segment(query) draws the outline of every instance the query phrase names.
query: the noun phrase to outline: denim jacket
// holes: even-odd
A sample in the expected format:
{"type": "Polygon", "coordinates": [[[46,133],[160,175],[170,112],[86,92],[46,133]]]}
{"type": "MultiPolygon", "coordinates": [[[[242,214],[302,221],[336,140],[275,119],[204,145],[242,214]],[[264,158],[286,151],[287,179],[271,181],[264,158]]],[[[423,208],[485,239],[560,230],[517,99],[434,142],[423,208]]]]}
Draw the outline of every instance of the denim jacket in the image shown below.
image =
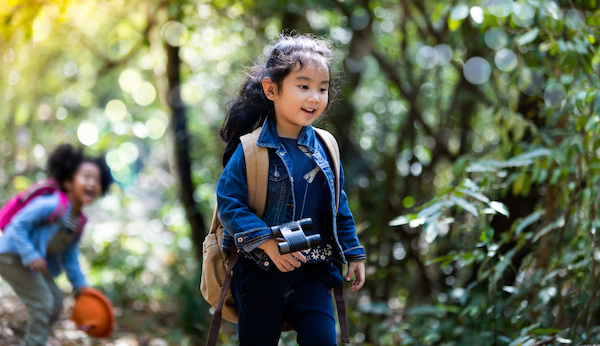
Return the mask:
{"type": "MultiPolygon", "coordinates": [[[[0,237],[0,253],[12,253],[18,255],[23,265],[27,266],[32,262],[38,259],[43,259],[47,261],[49,271],[56,277],[65,269],[68,278],[75,290],[88,286],[80,268],[78,257],[79,253],[78,246],[80,237],[64,251],[56,255],[47,255],[48,244],[54,235],[62,226],[58,223],[52,223],[48,222],[49,217],[55,210],[59,202],[58,193],[52,195],[36,197],[15,215],[0,237]]],[[[69,214],[71,206],[69,205],[64,217],[69,214]]]]}
{"type": "MultiPolygon", "coordinates": [[[[268,118],[263,125],[256,145],[269,148],[269,161],[267,197],[264,213],[260,219],[248,205],[248,187],[246,179],[246,170],[243,150],[240,144],[225,167],[217,186],[218,216],[225,229],[223,243],[224,251],[232,251],[235,247],[245,255],[255,260],[258,265],[267,270],[272,264],[267,255],[257,246],[271,237],[270,226],[278,225],[292,220],[296,206],[296,199],[294,195],[293,182],[290,172],[293,172],[291,159],[280,139],[273,123],[268,118]]],[[[354,220],[348,205],[347,196],[343,189],[344,176],[340,166],[340,183],[339,210],[333,215],[331,228],[334,236],[334,257],[343,263],[361,261],[366,258],[365,250],[359,243],[354,220]]],[[[310,151],[315,162],[326,175],[331,195],[335,195],[334,173],[329,164],[327,151],[318,139],[312,126],[303,127],[298,139],[298,144],[307,147],[310,151]]],[[[331,198],[331,211],[335,210],[335,199],[331,198]]]]}

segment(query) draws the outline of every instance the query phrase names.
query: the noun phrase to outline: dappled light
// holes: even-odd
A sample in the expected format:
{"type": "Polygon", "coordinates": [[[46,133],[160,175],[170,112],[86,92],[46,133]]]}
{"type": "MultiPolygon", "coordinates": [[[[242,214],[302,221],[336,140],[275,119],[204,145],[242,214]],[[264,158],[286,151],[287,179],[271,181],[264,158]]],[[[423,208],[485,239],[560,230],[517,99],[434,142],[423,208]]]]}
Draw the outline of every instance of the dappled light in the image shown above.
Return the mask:
{"type": "Polygon", "coordinates": [[[99,134],[98,130],[94,124],[86,122],[82,122],[79,126],[77,130],[77,137],[81,143],[87,146],[91,146],[95,144],[98,140],[99,134]]]}
{"type": "MultiPolygon", "coordinates": [[[[105,158],[115,183],[104,196],[85,209],[89,220],[82,237],[80,263],[87,280],[111,299],[117,319],[115,332],[108,339],[92,339],[67,320],[74,303],[69,279],[63,274],[56,281],[68,299],[49,345],[186,345],[205,344],[213,311],[198,292],[203,244],[216,202],[215,188],[223,168],[222,157],[225,146],[218,133],[250,67],[269,53],[272,40],[282,33],[309,33],[330,40],[335,50],[329,94],[334,102],[314,124],[333,132],[341,149],[345,191],[366,256],[367,285],[358,292],[345,291],[352,345],[499,345],[600,344],[598,284],[600,249],[597,229],[600,164],[600,13],[594,0],[517,1],[513,0],[453,1],[431,0],[323,1],[151,1],[55,0],[40,2],[13,0],[0,2],[0,187],[0,206],[16,193],[47,177],[46,159],[58,144],[70,143],[105,158]]],[[[18,344],[24,337],[27,317],[23,306],[0,276],[0,344],[18,344]]],[[[222,324],[220,339],[223,345],[238,345],[235,324],[222,324]]],[[[296,345],[296,332],[282,333],[280,345],[296,345]]]]}
{"type": "Polygon", "coordinates": [[[492,70],[489,63],[486,59],[479,57],[473,57],[466,61],[463,68],[463,72],[465,77],[470,83],[479,85],[484,83],[488,81],[491,75],[492,70]]]}

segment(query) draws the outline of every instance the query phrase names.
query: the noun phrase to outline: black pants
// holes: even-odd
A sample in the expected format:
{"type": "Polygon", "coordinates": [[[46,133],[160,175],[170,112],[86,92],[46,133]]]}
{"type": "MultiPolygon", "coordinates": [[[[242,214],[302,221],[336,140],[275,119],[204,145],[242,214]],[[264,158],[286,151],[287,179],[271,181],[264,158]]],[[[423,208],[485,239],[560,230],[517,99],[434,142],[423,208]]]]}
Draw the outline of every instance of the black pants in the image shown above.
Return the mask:
{"type": "Polygon", "coordinates": [[[254,261],[241,257],[234,269],[232,285],[232,290],[239,316],[238,329],[240,346],[255,345],[278,345],[283,321],[287,322],[297,333],[297,341],[299,345],[306,345],[315,346],[336,345],[337,339],[331,292],[331,288],[343,283],[341,275],[334,265],[327,263],[304,264],[299,268],[289,273],[282,273],[274,265],[267,271],[259,267],[254,261]]]}

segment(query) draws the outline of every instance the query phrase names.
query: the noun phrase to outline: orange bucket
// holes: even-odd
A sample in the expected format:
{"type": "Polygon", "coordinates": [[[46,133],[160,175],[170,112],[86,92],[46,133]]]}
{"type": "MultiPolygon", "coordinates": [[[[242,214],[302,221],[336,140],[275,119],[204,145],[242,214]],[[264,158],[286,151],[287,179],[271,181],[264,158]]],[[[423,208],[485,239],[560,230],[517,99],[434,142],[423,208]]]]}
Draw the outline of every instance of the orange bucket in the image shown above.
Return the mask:
{"type": "Polygon", "coordinates": [[[108,298],[99,291],[93,288],[87,287],[82,289],[80,294],[76,298],[71,318],[76,324],[79,329],[84,331],[90,336],[102,338],[110,335],[114,327],[115,319],[112,306],[108,298]]]}

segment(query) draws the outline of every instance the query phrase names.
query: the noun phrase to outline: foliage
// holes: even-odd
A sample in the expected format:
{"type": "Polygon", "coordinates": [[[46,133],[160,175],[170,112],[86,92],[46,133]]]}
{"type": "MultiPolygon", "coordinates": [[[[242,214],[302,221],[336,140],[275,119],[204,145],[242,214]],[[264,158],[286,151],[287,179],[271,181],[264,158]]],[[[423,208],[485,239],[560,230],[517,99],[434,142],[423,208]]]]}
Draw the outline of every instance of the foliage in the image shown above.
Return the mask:
{"type": "MultiPolygon", "coordinates": [[[[172,0],[158,1],[57,1],[34,2],[13,0],[0,4],[0,185],[0,201],[43,176],[43,163],[49,152],[61,142],[80,143],[93,153],[105,152],[118,185],[89,211],[91,219],[82,250],[91,282],[106,291],[125,318],[148,308],[157,318],[141,328],[157,331],[151,323],[164,324],[164,319],[176,319],[170,340],[198,340],[205,337],[210,315],[197,290],[199,243],[187,221],[189,210],[180,196],[191,193],[201,213],[208,218],[214,205],[214,190],[221,168],[222,145],[217,136],[228,102],[238,89],[246,68],[281,31],[309,32],[331,39],[340,52],[335,75],[341,82],[336,104],[320,124],[335,133],[341,145],[348,195],[368,257],[368,285],[358,294],[348,294],[351,333],[356,343],[388,345],[407,344],[476,344],[531,345],[538,341],[584,343],[599,342],[597,330],[597,202],[600,195],[599,133],[600,118],[598,29],[600,14],[593,0],[397,1],[393,0],[297,1],[172,0]],[[193,188],[181,192],[175,148],[183,133],[174,133],[173,93],[179,93],[185,107],[193,188]],[[181,85],[173,90],[169,84],[169,46],[178,48],[181,85]]],[[[236,344],[233,327],[224,326],[223,342],[236,344]]],[[[292,334],[283,337],[285,343],[294,343],[292,334]]]]}

